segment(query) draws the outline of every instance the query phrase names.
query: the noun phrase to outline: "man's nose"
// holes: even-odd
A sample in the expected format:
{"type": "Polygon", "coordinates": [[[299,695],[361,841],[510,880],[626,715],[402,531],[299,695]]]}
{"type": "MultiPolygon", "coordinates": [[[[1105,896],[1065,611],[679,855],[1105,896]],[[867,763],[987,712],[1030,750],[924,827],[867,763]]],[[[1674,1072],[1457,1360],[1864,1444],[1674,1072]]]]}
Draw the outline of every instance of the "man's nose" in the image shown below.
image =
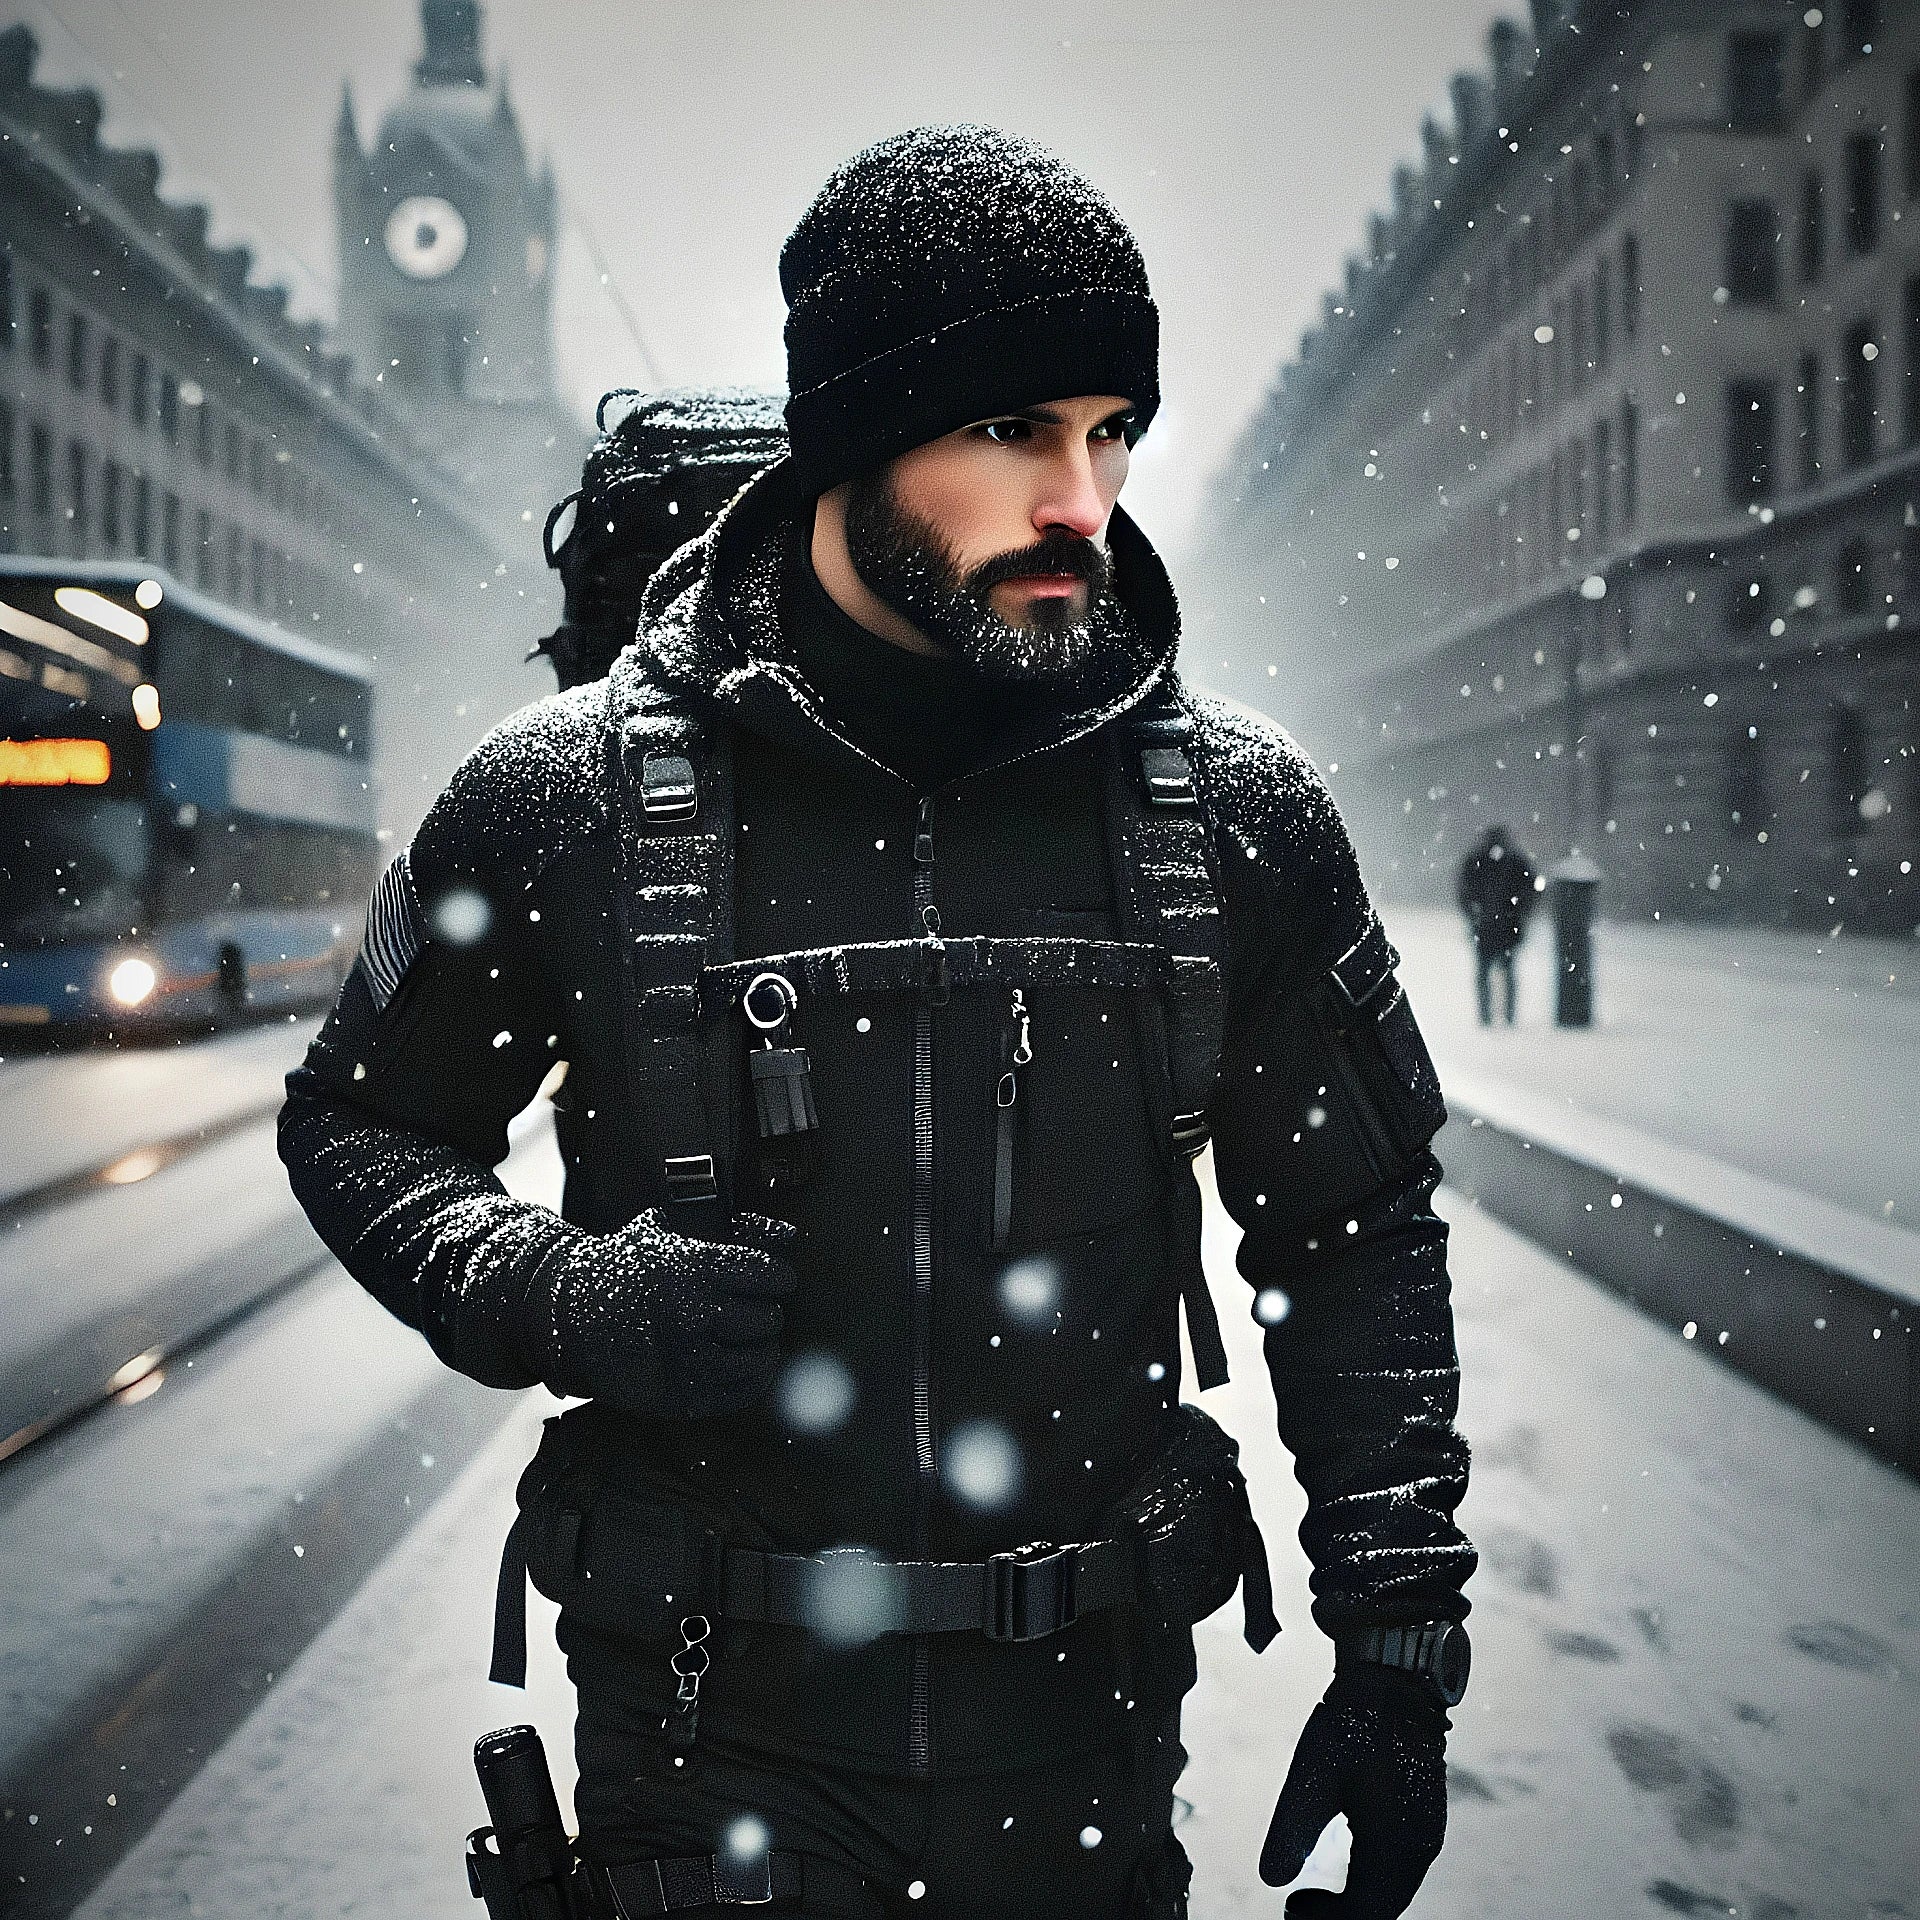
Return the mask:
{"type": "Polygon", "coordinates": [[[1081,447],[1052,464],[1048,484],[1036,505],[1032,520],[1037,531],[1043,534],[1057,526],[1088,540],[1100,535],[1112,507],[1097,483],[1090,455],[1081,447]]]}

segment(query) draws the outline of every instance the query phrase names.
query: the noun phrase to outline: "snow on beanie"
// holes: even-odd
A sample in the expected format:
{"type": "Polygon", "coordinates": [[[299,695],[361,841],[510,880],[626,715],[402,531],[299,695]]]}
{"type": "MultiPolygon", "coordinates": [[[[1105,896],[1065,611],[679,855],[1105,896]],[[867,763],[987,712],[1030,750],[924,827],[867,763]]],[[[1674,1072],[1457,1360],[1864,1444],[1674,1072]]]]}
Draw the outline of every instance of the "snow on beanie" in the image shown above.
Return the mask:
{"type": "Polygon", "coordinates": [[[991,128],[955,124],[909,130],[855,155],[832,175],[789,236],[780,255],[790,392],[786,415],[797,473],[817,493],[909,449],[990,414],[1077,395],[1117,394],[1133,402],[1143,429],[1158,406],[1158,318],[1138,246],[1119,214],[1092,184],[1038,144],[991,128]]]}

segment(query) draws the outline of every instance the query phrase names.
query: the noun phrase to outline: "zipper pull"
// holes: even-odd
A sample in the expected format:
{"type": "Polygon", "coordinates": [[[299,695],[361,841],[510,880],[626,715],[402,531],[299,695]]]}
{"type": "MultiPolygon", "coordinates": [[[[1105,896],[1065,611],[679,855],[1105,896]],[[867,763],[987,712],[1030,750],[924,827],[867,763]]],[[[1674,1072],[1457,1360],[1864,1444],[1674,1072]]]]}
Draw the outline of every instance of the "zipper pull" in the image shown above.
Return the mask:
{"type": "Polygon", "coordinates": [[[793,1044],[791,1017],[797,1005],[797,991],[783,974],[770,970],[755,976],[742,995],[743,1012],[763,1044],[749,1048],[749,1068],[761,1141],[778,1143],[765,1149],[765,1162],[776,1184],[799,1184],[811,1175],[816,1158],[818,1121],[807,1049],[793,1044]]]}
{"type": "Polygon", "coordinates": [[[996,1251],[1004,1248],[1009,1237],[1011,1220],[1015,1106],[1018,1098],[1020,1070],[1031,1061],[1030,1016],[1021,989],[1012,989],[1010,1015],[1016,1027],[1009,1066],[1003,1071],[996,1088],[994,1187],[992,1245],[996,1251]]]}
{"type": "Polygon", "coordinates": [[[927,939],[929,965],[922,989],[927,1005],[944,1006],[951,997],[946,944],[941,934],[941,921],[937,907],[929,901],[922,909],[921,916],[927,939]]]}
{"type": "Polygon", "coordinates": [[[919,799],[913,858],[916,866],[932,866],[934,859],[932,829],[932,812],[933,800],[931,795],[925,795],[919,799]]]}

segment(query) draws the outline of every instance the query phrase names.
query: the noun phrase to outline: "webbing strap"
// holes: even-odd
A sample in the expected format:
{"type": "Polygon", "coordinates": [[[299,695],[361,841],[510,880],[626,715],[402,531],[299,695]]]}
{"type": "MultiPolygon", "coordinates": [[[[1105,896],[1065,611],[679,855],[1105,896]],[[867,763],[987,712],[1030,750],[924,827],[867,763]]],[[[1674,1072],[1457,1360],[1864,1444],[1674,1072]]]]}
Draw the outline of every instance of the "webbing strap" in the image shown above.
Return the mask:
{"type": "MultiPolygon", "coordinates": [[[[1170,954],[1165,1007],[1165,1101],[1174,1178],[1193,1183],[1189,1160],[1205,1147],[1223,1040],[1225,933],[1189,745],[1193,723],[1174,685],[1164,679],[1123,721],[1108,759],[1106,790],[1110,862],[1123,933],[1132,941],[1158,944],[1170,954]]],[[[1183,1238],[1181,1287],[1199,1387],[1207,1389],[1228,1379],[1226,1350],[1199,1256],[1197,1191],[1178,1224],[1183,1238]]],[[[1153,1009],[1136,1002],[1144,1059],[1156,1058],[1155,1036],[1145,1029],[1153,1009]]]]}
{"type": "Polygon", "coordinates": [[[1044,1637],[1085,1614],[1134,1600],[1136,1592],[1130,1549],[1117,1540],[1086,1544],[1028,1548],[980,1562],[894,1561],[856,1549],[806,1556],[732,1547],[724,1554],[719,1612],[728,1619],[809,1627],[817,1631],[838,1619],[854,1619],[872,1635],[974,1631],[994,1639],[1021,1640],[1044,1637]]]}
{"type": "Polygon", "coordinates": [[[710,1205],[722,1219],[731,1205],[729,1075],[714,1057],[725,1036],[700,1029],[702,967],[729,960],[732,952],[734,828],[731,759],[724,727],[706,730],[656,692],[624,720],[614,738],[617,789],[622,796],[620,914],[629,1014],[626,1024],[632,1120],[641,1135],[643,1173],[653,1201],[677,1206],[710,1205]]]}
{"type": "Polygon", "coordinates": [[[804,995],[841,995],[915,990],[933,983],[937,965],[947,987],[1064,985],[1128,988],[1168,983],[1173,975],[1166,952],[1156,945],[1061,936],[1002,937],[964,936],[951,938],[852,942],[706,967],[699,977],[700,1014],[717,1014],[736,1002],[753,977],[767,970],[780,972],[804,995]]]}

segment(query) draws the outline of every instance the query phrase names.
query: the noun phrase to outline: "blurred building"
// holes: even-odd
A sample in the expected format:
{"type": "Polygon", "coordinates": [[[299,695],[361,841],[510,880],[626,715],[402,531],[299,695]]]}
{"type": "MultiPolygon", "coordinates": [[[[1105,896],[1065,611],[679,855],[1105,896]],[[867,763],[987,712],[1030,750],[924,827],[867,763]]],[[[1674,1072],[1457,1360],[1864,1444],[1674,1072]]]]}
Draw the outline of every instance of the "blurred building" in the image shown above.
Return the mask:
{"type": "Polygon", "coordinates": [[[576,484],[588,437],[555,399],[550,309],[558,198],[550,167],[532,171],[503,78],[490,82],[481,55],[477,0],[422,0],[423,50],[406,93],[383,117],[369,148],[361,149],[351,94],[344,94],[332,152],[340,269],[339,344],[407,417],[414,430],[503,520],[505,535],[543,520],[549,505],[576,484]]]}
{"type": "Polygon", "coordinates": [[[0,551],[79,557],[137,556],[232,605],[372,658],[378,671],[375,724],[387,824],[405,831],[483,727],[544,689],[521,660],[530,639],[551,624],[556,598],[539,555],[537,518],[504,520],[497,497],[440,454],[382,384],[367,379],[317,322],[289,320],[285,289],[254,282],[249,249],[208,244],[209,209],[160,197],[158,156],[101,144],[99,94],[35,84],[36,41],[23,25],[0,34],[0,551]]]}
{"type": "Polygon", "coordinates": [[[1421,164],[1396,170],[1391,199],[1240,443],[1217,492],[1207,569],[1229,584],[1199,611],[1191,647],[1202,675],[1282,718],[1329,769],[1379,885],[1434,897],[1479,829],[1502,819],[1547,857],[1578,847],[1601,861],[1613,909],[1910,931],[1920,922],[1920,757],[1920,6],[1847,0],[1825,10],[1759,0],[1536,0],[1526,29],[1503,19],[1490,30],[1491,73],[1455,76],[1449,126],[1426,121],[1421,164]]]}

